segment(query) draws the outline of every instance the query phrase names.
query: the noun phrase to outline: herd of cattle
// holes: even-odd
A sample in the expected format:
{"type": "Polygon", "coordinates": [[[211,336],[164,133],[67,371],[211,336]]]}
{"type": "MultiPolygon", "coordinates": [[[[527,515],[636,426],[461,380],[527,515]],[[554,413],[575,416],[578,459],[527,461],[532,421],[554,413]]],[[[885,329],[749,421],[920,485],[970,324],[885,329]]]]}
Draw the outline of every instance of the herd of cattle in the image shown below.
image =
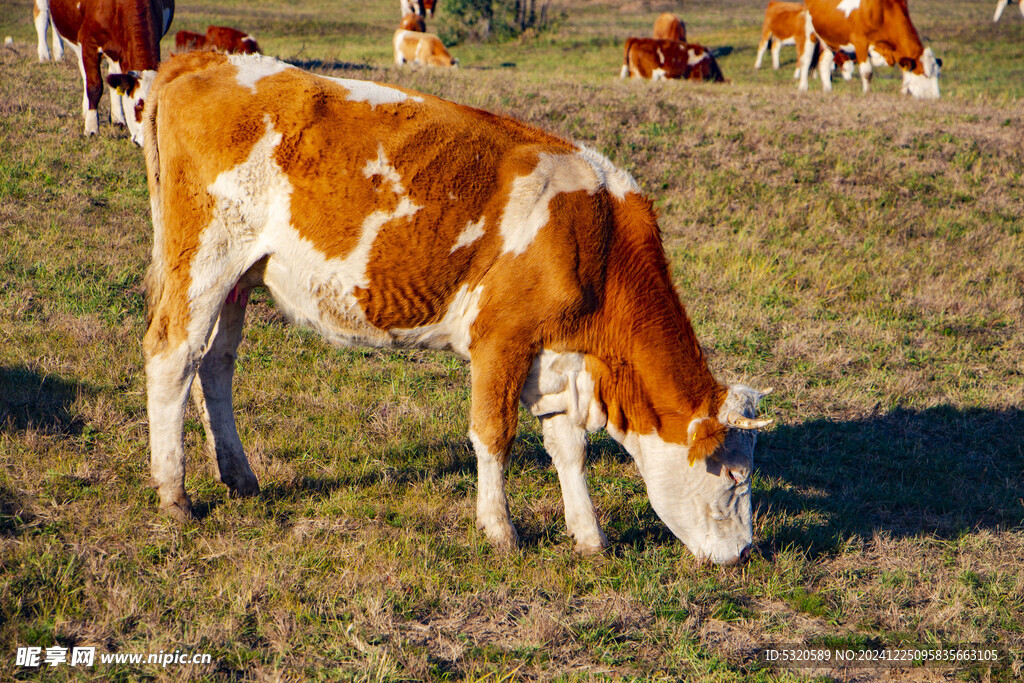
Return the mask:
{"type": "MultiPolygon", "coordinates": [[[[909,15],[907,0],[807,0],[803,2],[769,1],[754,66],[758,70],[770,44],[773,68],[779,69],[781,46],[795,45],[798,59],[794,75],[800,91],[807,91],[810,71],[817,66],[824,91],[830,91],[834,67],[849,81],[858,68],[865,93],[869,90],[874,67],[898,66],[902,72],[901,93],[924,98],[938,98],[941,61],[923,45],[909,15]]],[[[40,61],[51,60],[46,33],[51,29],[54,58],[61,59],[64,42],[76,53],[84,85],[83,108],[86,135],[98,131],[97,107],[103,88],[100,70],[100,55],[108,60],[109,82],[120,86],[111,92],[111,120],[129,127],[133,139],[141,144],[139,121],[145,96],[160,60],[159,40],[168,32],[174,13],[174,0],[36,0],[33,9],[40,61]]],[[[656,19],[652,38],[628,37],[620,77],[727,82],[711,49],[687,40],[685,23],[667,12],[656,19]]],[[[402,21],[393,36],[394,63],[452,67],[458,64],[437,36],[426,32],[425,18],[433,16],[436,0],[401,0],[402,21]]],[[[179,30],[174,41],[176,52],[205,49],[232,54],[259,54],[261,50],[254,36],[230,27],[209,26],[205,34],[179,30]]],[[[998,21],[1009,0],[999,0],[993,20],[998,21]]],[[[1017,1],[1023,15],[1024,2],[1017,1]]]]}
{"type": "MultiPolygon", "coordinates": [[[[47,56],[45,30],[51,25],[78,54],[85,84],[86,133],[96,133],[100,53],[109,61],[112,108],[144,148],[154,234],[152,260],[146,276],[147,328],[143,342],[152,476],[163,512],[185,522],[194,516],[185,485],[184,416],[190,396],[197,407],[218,477],[236,497],[260,492],[235,425],[231,387],[250,289],[264,286],[289,319],[313,328],[335,344],[447,349],[470,361],[470,439],[478,462],[477,525],[497,547],[514,547],[519,539],[510,518],[504,482],[521,403],[537,418],[561,485],[567,530],[579,553],[601,552],[608,544],[589,495],[585,472],[587,433],[603,428],[634,458],[655,513],[698,558],[726,565],[747,560],[753,544],[751,478],[756,432],[772,422],[757,417],[758,402],[770,391],[716,381],[673,284],[652,203],[633,178],[596,151],[504,117],[399,87],[316,75],[259,53],[253,36],[215,25],[204,34],[179,34],[176,54],[158,72],[159,42],[173,18],[174,0],[36,0],[40,60],[47,56]]],[[[807,0],[802,63],[813,33],[823,56],[851,45],[863,76],[873,54],[925,78],[929,63],[900,0],[807,0]],[[886,27],[871,24],[875,7],[886,27]]],[[[658,21],[658,38],[628,40],[624,75],[722,79],[709,49],[687,42],[684,24],[671,16],[658,21]]],[[[407,53],[404,41],[427,35],[420,23],[396,32],[396,61],[417,61],[418,47],[407,53]]],[[[421,20],[431,12],[422,0],[411,13],[421,20]]]]}

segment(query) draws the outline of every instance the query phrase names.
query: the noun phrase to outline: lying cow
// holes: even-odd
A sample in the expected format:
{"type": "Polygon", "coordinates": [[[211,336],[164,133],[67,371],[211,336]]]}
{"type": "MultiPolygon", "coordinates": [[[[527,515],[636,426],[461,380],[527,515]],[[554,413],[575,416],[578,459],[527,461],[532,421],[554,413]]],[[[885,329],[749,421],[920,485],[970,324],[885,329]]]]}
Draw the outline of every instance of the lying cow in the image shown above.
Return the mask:
{"type": "Polygon", "coordinates": [[[397,67],[407,63],[420,64],[430,66],[457,66],[457,60],[451,57],[441,41],[436,35],[421,32],[399,29],[393,35],[394,60],[397,67]]]}
{"type": "MultiPolygon", "coordinates": [[[[814,68],[820,55],[820,43],[814,33],[808,12],[803,4],[778,0],[772,0],[767,7],[754,67],[760,70],[765,53],[770,43],[773,69],[779,69],[781,48],[786,45],[795,45],[797,53],[797,63],[793,78],[798,79],[801,73],[802,63],[805,58],[809,59],[810,68],[814,68]]],[[[845,52],[839,51],[834,56],[836,65],[845,80],[851,80],[853,73],[854,63],[845,52]]]]}
{"type": "Polygon", "coordinates": [[[425,33],[426,29],[425,21],[422,17],[415,14],[406,14],[402,19],[402,20],[398,29],[416,32],[425,33]]]}
{"type": "Polygon", "coordinates": [[[48,45],[47,36],[49,32],[52,41],[53,51],[52,58],[56,61],[61,61],[64,51],[63,42],[56,27],[53,23],[48,0],[35,0],[33,7],[33,20],[37,35],[37,57],[40,62],[47,62],[51,60],[51,53],[48,45]]]}
{"type": "Polygon", "coordinates": [[[691,43],[681,43],[677,41],[630,37],[626,42],[624,64],[620,72],[620,78],[633,77],[655,80],[666,79],[676,79],[700,81],[722,82],[726,81],[714,57],[708,49],[703,46],[691,43]]]}
{"type": "Polygon", "coordinates": [[[175,38],[175,48],[178,53],[202,49],[205,47],[206,41],[205,35],[185,30],[181,30],[176,33],[175,38]]]}
{"type": "MultiPolygon", "coordinates": [[[[824,91],[831,91],[831,71],[833,53],[852,47],[860,72],[864,93],[868,92],[874,64],[898,65],[904,74],[901,92],[916,97],[934,99],[939,97],[939,79],[941,64],[930,48],[924,48],[917,32],[910,19],[906,0],[806,0],[814,31],[825,47],[818,67],[824,91]]],[[[801,68],[800,90],[807,90],[809,63],[801,68]]]]}
{"type": "Polygon", "coordinates": [[[673,14],[669,13],[662,13],[655,21],[653,28],[653,38],[657,39],[672,40],[682,42],[686,42],[685,24],[673,14]]]}
{"type": "MultiPolygon", "coordinates": [[[[993,22],[998,22],[1004,10],[1008,4],[1010,0],[998,0],[996,9],[993,18],[993,22]]],[[[1018,7],[1023,17],[1024,15],[1024,3],[1017,0],[1018,7]]]]}
{"type": "Polygon", "coordinates": [[[142,145],[141,112],[160,59],[159,41],[170,27],[174,10],[174,0],[50,0],[49,4],[52,20],[58,31],[78,57],[84,84],[83,109],[86,136],[98,133],[98,118],[97,107],[104,87],[99,64],[101,54],[108,60],[108,74],[115,76],[132,73],[127,79],[114,78],[110,97],[112,121],[128,126],[133,141],[142,145]]]}
{"type": "Polygon", "coordinates": [[[254,36],[230,27],[209,25],[205,35],[205,47],[231,54],[256,54],[262,51],[254,36]]]}
{"type": "Polygon", "coordinates": [[[478,474],[477,524],[498,547],[515,547],[518,538],[509,516],[504,474],[515,435],[520,400],[538,419],[561,484],[567,528],[578,552],[598,552],[607,546],[584,479],[586,432],[604,427],[635,459],[655,512],[697,557],[728,565],[746,559],[752,544],[750,485],[755,431],[772,421],[754,419],[761,392],[716,381],[674,287],[652,204],[631,177],[595,151],[510,119],[398,87],[318,76],[265,57],[194,52],[172,57],[159,72],[146,113],[146,159],[155,233],[152,263],[147,273],[148,321],[144,342],[152,472],[162,510],[184,521],[194,516],[185,483],[183,419],[191,388],[221,480],[235,496],[260,491],[235,427],[231,384],[249,291],[263,285],[292,320],[313,327],[336,344],[448,349],[469,361],[471,380],[470,440],[476,453],[478,474]]]}

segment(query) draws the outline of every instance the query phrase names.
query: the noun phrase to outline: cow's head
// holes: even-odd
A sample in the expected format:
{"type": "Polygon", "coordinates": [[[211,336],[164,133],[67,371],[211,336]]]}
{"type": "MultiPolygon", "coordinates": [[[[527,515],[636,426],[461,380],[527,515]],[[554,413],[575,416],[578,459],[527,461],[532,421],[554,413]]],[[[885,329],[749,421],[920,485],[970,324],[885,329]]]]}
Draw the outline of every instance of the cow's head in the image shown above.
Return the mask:
{"type": "Polygon", "coordinates": [[[647,434],[621,433],[609,422],[608,430],[633,456],[644,479],[652,506],[660,518],[697,558],[720,564],[735,564],[747,560],[752,546],[751,480],[756,431],[773,421],[756,419],[757,403],[767,394],[742,385],[731,385],[717,417],[696,417],[688,424],[686,444],[665,442],[656,431],[647,434]]]}
{"type": "Polygon", "coordinates": [[[142,124],[142,119],[145,102],[157,73],[154,69],[143,71],[131,71],[121,74],[110,74],[107,78],[108,84],[116,91],[120,98],[132,141],[142,147],[144,140],[144,128],[142,124]]]}
{"type": "Polygon", "coordinates": [[[941,70],[942,60],[936,59],[931,48],[926,48],[918,59],[907,57],[900,58],[899,64],[903,72],[903,81],[900,94],[909,94],[915,97],[929,99],[938,99],[940,95],[938,81],[941,70]]]}
{"type": "Polygon", "coordinates": [[[244,54],[261,54],[262,51],[256,39],[251,35],[246,35],[241,41],[241,47],[240,52],[244,54]]]}

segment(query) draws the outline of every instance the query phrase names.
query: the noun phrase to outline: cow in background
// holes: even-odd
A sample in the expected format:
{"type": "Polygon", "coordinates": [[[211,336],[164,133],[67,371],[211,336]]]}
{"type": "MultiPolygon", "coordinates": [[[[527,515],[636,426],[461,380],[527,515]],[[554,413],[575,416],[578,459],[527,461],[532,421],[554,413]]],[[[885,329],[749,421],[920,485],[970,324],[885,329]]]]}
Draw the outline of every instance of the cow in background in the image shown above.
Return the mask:
{"type": "Polygon", "coordinates": [[[421,17],[431,18],[436,8],[437,0],[400,0],[401,15],[414,14],[421,17]]]}
{"type": "Polygon", "coordinates": [[[161,509],[182,522],[195,518],[186,485],[183,420],[190,395],[197,406],[218,477],[234,495],[256,495],[260,488],[236,429],[232,397],[233,374],[250,289],[264,286],[291,320],[310,326],[335,344],[447,349],[470,362],[470,438],[477,460],[477,525],[497,548],[514,549],[519,538],[510,518],[505,478],[522,403],[537,419],[560,481],[567,529],[578,553],[598,553],[608,545],[589,495],[585,472],[587,433],[604,428],[635,459],[654,512],[697,557],[724,565],[745,561],[752,549],[751,481],[756,430],[772,423],[755,417],[763,391],[717,382],[675,288],[653,205],[633,178],[595,151],[505,117],[402,88],[351,79],[325,78],[265,57],[231,56],[203,51],[172,57],[157,77],[146,113],[146,162],[154,231],[152,261],[147,273],[147,330],[143,341],[152,474],[161,509]]]}
{"type": "Polygon", "coordinates": [[[230,27],[209,25],[205,35],[205,48],[217,50],[230,54],[256,54],[262,51],[254,36],[230,27]]]}
{"type": "Polygon", "coordinates": [[[394,60],[397,67],[407,63],[435,66],[453,67],[457,65],[457,59],[452,58],[437,35],[414,31],[399,29],[393,35],[394,60]]]}
{"type": "MultiPolygon", "coordinates": [[[[939,97],[939,79],[941,64],[930,48],[924,48],[917,31],[910,19],[906,0],[806,0],[814,32],[822,43],[823,50],[818,68],[824,91],[830,91],[833,54],[849,46],[853,46],[865,93],[869,91],[873,64],[883,62],[891,66],[898,65],[903,74],[901,93],[921,98],[935,99],[939,97]]],[[[810,67],[809,60],[801,67],[800,90],[807,90],[807,78],[810,67]]]]}
{"type": "MultiPolygon", "coordinates": [[[[797,54],[797,64],[795,68],[793,78],[798,79],[801,73],[801,63],[809,46],[812,52],[806,57],[810,59],[810,68],[814,68],[820,56],[820,42],[814,33],[809,14],[803,4],[778,0],[772,0],[767,7],[754,67],[760,70],[765,53],[770,43],[773,69],[779,69],[781,48],[786,45],[795,45],[797,54]]],[[[845,80],[851,80],[853,73],[854,64],[844,51],[835,53],[835,63],[845,80]]]]}
{"type": "Polygon", "coordinates": [[[205,47],[206,40],[205,35],[185,30],[181,30],[176,33],[175,38],[175,50],[179,53],[201,49],[205,47]]]}
{"type": "Polygon", "coordinates": [[[399,29],[404,30],[425,33],[426,29],[425,21],[422,17],[415,14],[406,14],[402,19],[399,29]]]}
{"type": "Polygon", "coordinates": [[[677,41],[630,37],[626,42],[624,64],[620,72],[620,78],[635,77],[654,80],[667,79],[674,79],[717,82],[727,82],[722,73],[713,55],[706,47],[691,43],[681,43],[677,41]]]}
{"type": "Polygon", "coordinates": [[[48,0],[35,0],[33,7],[33,19],[38,41],[37,52],[39,62],[47,62],[51,60],[51,53],[47,41],[47,32],[50,31],[53,49],[53,58],[56,62],[62,59],[64,51],[63,42],[57,29],[53,23],[48,0]]]}
{"type": "Polygon", "coordinates": [[[655,21],[653,28],[653,38],[657,39],[672,40],[682,42],[686,42],[685,24],[673,14],[669,13],[662,13],[655,21]]]}
{"type": "Polygon", "coordinates": [[[77,56],[84,86],[83,111],[85,135],[98,134],[98,103],[104,87],[100,69],[100,54],[108,60],[108,81],[112,86],[110,98],[112,122],[127,125],[133,141],[142,145],[141,113],[144,101],[155,75],[160,59],[159,41],[170,27],[174,10],[174,0],[50,0],[49,6],[54,25],[77,56]],[[131,73],[126,79],[118,77],[131,73]]]}
{"type": "MultiPolygon", "coordinates": [[[[1010,0],[998,0],[995,12],[993,18],[993,22],[998,22],[1004,10],[1008,4],[1010,0]]],[[[1024,15],[1024,2],[1017,0],[1018,7],[1023,17],[1024,15]]]]}

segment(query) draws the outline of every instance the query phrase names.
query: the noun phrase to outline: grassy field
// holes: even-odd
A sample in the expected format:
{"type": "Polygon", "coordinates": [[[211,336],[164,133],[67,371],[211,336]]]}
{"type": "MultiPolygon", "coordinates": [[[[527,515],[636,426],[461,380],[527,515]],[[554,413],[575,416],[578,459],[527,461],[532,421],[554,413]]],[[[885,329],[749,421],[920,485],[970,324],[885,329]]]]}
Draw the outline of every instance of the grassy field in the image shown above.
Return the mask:
{"type": "Polygon", "coordinates": [[[389,38],[398,8],[349,0],[225,2],[179,6],[171,32],[219,23],[253,29],[267,52],[324,73],[394,82],[517,117],[595,147],[632,173],[657,202],[677,285],[718,378],[777,388],[762,408],[778,422],[758,440],[754,486],[756,555],[740,569],[701,566],[655,517],[632,461],[603,433],[591,441],[591,489],[613,549],[598,559],[578,559],[565,536],[558,483],[532,419],[524,414],[508,480],[512,513],[524,546],[511,556],[494,552],[474,528],[475,462],[467,437],[468,367],[450,354],[330,348],[311,333],[284,324],[265,293],[254,296],[235,380],[239,428],[264,491],[257,499],[229,500],[202,453],[202,427],[194,415],[186,422],[190,491],[202,521],[186,528],[160,516],[149,480],[142,349],[144,307],[142,283],[152,236],[143,158],[121,130],[102,122],[98,138],[82,138],[80,77],[73,62],[38,65],[28,0],[0,0],[0,33],[15,40],[0,50],[0,681],[38,676],[14,661],[18,646],[96,647],[98,653],[210,653],[211,664],[57,666],[44,674],[51,680],[362,680],[677,679],[1012,680],[1024,667],[1024,22],[1013,5],[992,25],[993,3],[920,0],[910,3],[917,28],[944,61],[941,101],[901,99],[896,74],[880,69],[867,97],[856,82],[799,95],[791,78],[794,52],[783,50],[783,70],[752,70],[762,13],[759,3],[730,0],[561,4],[557,30],[513,43],[453,46],[463,67],[451,73],[392,69],[389,38]],[[1004,650],[996,667],[784,669],[756,661],[770,643],[979,644],[1004,650]],[[658,10],[679,11],[692,39],[720,50],[727,86],[619,81],[623,38],[647,33],[658,10]]]}

